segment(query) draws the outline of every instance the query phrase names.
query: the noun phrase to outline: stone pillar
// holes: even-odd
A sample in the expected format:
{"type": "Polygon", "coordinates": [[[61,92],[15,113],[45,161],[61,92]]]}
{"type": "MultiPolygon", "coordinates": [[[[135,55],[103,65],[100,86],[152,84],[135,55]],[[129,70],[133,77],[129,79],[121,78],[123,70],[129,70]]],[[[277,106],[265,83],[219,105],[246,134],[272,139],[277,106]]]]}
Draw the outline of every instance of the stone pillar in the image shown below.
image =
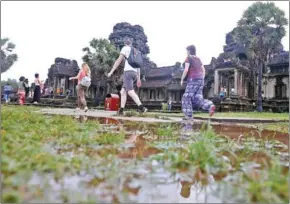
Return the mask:
{"type": "Polygon", "coordinates": [[[238,94],[238,71],[236,68],[234,71],[234,85],[235,93],[238,94]]]}
{"type": "Polygon", "coordinates": [[[214,95],[217,96],[219,95],[219,79],[218,70],[215,70],[214,75],[214,95]]]}

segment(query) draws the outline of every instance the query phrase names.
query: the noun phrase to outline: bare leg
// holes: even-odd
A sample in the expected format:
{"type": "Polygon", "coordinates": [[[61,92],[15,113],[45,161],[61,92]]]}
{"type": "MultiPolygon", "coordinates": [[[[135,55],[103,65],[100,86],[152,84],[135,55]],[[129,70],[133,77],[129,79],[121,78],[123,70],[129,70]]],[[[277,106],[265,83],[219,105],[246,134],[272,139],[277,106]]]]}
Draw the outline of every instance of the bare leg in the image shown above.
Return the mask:
{"type": "Polygon", "coordinates": [[[129,96],[133,99],[135,103],[139,106],[142,104],[138,96],[135,92],[134,90],[129,90],[131,91],[128,91],[129,96]]]}
{"type": "Polygon", "coordinates": [[[127,94],[124,88],[122,88],[121,91],[121,108],[125,108],[126,103],[127,99],[127,94]]]}
{"type": "Polygon", "coordinates": [[[83,106],[84,108],[88,108],[87,107],[85,96],[85,90],[83,88],[79,88],[79,92],[80,102],[83,106]]]}
{"type": "Polygon", "coordinates": [[[79,92],[79,85],[77,88],[77,105],[78,105],[77,109],[80,109],[81,107],[81,102],[79,92]]]}

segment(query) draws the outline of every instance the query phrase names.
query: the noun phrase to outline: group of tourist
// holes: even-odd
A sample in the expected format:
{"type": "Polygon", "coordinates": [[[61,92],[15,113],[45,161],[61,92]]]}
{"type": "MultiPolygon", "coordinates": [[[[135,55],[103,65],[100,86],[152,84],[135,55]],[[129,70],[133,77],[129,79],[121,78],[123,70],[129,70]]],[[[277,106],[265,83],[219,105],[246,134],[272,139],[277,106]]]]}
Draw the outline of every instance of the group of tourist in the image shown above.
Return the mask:
{"type": "MultiPolygon", "coordinates": [[[[185,92],[182,98],[182,110],[185,116],[185,120],[193,120],[193,108],[201,108],[206,111],[208,111],[210,116],[214,115],[215,107],[212,101],[203,98],[203,89],[204,85],[205,69],[200,59],[196,55],[196,49],[194,45],[191,45],[186,48],[187,52],[187,56],[185,60],[184,66],[184,70],[182,75],[180,85],[183,86],[184,81],[187,77],[187,84],[185,92]]],[[[115,62],[112,70],[108,73],[108,77],[111,77],[114,72],[119,66],[122,61],[125,60],[124,72],[123,77],[123,86],[121,90],[121,105],[118,114],[123,116],[125,106],[127,99],[127,94],[131,97],[137,105],[140,113],[144,113],[148,110],[142,104],[138,96],[135,92],[132,84],[136,81],[139,88],[141,86],[140,73],[140,68],[134,68],[129,62],[130,53],[133,51],[132,43],[130,39],[125,39],[125,45],[122,49],[118,58],[115,62]]],[[[168,107],[171,111],[172,103],[171,97],[168,102],[168,107]]]]}
{"type": "MultiPolygon", "coordinates": [[[[201,108],[209,113],[211,117],[214,114],[215,106],[212,101],[203,98],[203,94],[202,93],[204,85],[205,69],[200,59],[196,55],[196,49],[194,45],[191,45],[186,48],[187,54],[184,65],[184,70],[181,78],[180,85],[183,86],[185,78],[187,81],[185,92],[182,98],[182,110],[187,120],[193,120],[193,108],[201,108]]],[[[121,105],[118,114],[123,116],[128,94],[132,98],[137,105],[140,113],[144,113],[147,112],[147,108],[145,108],[134,90],[133,82],[137,81],[137,86],[141,87],[140,68],[136,68],[131,64],[130,64],[128,59],[130,57],[131,50],[136,48],[132,48],[132,41],[126,38],[125,45],[122,49],[118,58],[115,62],[107,77],[111,77],[114,72],[119,66],[124,59],[125,61],[123,80],[123,85],[120,92],[121,98],[121,105]]],[[[88,77],[91,78],[91,71],[89,67],[86,63],[83,63],[77,76],[68,78],[71,80],[78,80],[77,91],[77,103],[78,105],[77,110],[83,108],[85,112],[88,111],[87,103],[85,97],[85,92],[88,87],[84,86],[82,82],[88,77]]],[[[29,93],[28,80],[24,77],[20,77],[18,85],[19,103],[23,104],[29,93]]],[[[43,85],[39,78],[39,74],[35,74],[35,79],[34,81],[35,85],[33,97],[33,102],[36,103],[40,102],[41,92],[43,85]]],[[[9,95],[9,91],[11,91],[8,84],[4,88],[5,98],[9,95]]],[[[226,87],[224,87],[219,95],[223,98],[226,94],[226,87]]],[[[168,102],[168,107],[170,111],[172,107],[171,97],[168,102]]]]}
{"type": "MultiPolygon", "coordinates": [[[[21,105],[23,105],[28,97],[32,96],[33,95],[33,98],[32,103],[40,103],[41,91],[42,90],[44,85],[42,81],[40,81],[39,76],[40,75],[36,73],[35,76],[34,85],[35,83],[34,90],[31,90],[28,79],[23,76],[22,75],[19,79],[19,82],[17,82],[16,92],[18,97],[18,103],[21,105]],[[33,94],[31,94],[30,95],[30,91],[33,91],[33,94]]],[[[9,82],[4,85],[4,99],[6,103],[9,103],[10,102],[11,94],[15,93],[14,92],[14,90],[11,84],[9,82]]]]}

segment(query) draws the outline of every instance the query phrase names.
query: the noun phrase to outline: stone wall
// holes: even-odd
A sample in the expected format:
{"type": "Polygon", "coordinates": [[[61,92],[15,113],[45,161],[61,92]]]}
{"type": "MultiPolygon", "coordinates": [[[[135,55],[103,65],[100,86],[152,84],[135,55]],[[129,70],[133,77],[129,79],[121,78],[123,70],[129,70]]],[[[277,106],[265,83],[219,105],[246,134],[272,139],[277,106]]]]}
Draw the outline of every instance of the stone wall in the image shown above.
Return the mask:
{"type": "MultiPolygon", "coordinates": [[[[263,81],[263,85],[262,90],[264,93],[264,97],[268,99],[275,98],[275,86],[277,81],[276,77],[266,78],[264,76],[263,81]]],[[[282,82],[286,85],[286,93],[288,99],[289,97],[289,76],[285,76],[282,78],[282,82]]]]}

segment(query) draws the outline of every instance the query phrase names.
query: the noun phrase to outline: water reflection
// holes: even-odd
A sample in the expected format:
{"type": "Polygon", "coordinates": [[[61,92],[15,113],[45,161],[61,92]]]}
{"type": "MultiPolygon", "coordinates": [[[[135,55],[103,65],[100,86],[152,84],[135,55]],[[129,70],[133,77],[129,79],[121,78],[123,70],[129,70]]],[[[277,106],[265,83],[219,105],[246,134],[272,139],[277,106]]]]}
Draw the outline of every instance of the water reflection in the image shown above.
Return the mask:
{"type": "Polygon", "coordinates": [[[76,115],[73,117],[79,121],[79,122],[83,123],[87,121],[88,119],[88,117],[84,115],[76,115]]]}

